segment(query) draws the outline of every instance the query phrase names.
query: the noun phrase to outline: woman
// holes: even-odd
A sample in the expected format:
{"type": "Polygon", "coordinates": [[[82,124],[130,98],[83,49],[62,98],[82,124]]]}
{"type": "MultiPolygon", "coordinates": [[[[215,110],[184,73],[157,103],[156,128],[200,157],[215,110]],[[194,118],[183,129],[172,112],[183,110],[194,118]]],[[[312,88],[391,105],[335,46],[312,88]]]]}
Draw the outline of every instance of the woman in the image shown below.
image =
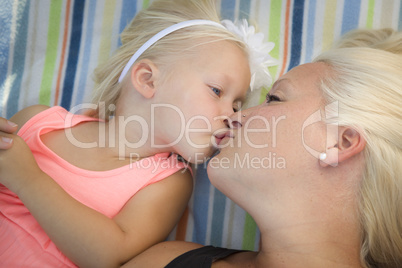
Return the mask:
{"type": "Polygon", "coordinates": [[[221,142],[222,151],[209,162],[208,171],[211,181],[216,187],[242,207],[254,218],[261,232],[261,247],[259,252],[229,250],[176,241],[166,242],[155,245],[127,263],[128,267],[228,267],[402,267],[402,141],[401,137],[402,129],[402,33],[383,30],[379,31],[359,31],[350,35],[335,49],[323,54],[312,63],[294,68],[277,81],[268,95],[266,103],[233,115],[229,123],[232,128],[221,142]],[[268,165],[267,156],[281,161],[281,165],[268,165]]]}
{"type": "Polygon", "coordinates": [[[231,123],[233,129],[221,143],[222,151],[209,162],[208,173],[212,184],[246,210],[253,217],[261,231],[261,248],[259,252],[232,251],[183,242],[164,242],[149,249],[126,265],[132,267],[162,267],[170,263],[167,267],[212,267],[237,267],[402,267],[402,107],[402,32],[395,33],[390,30],[354,32],[346,36],[336,49],[324,53],[313,62],[294,68],[277,81],[268,95],[266,103],[234,115],[231,123]],[[282,165],[268,165],[267,156],[281,161],[282,165]]]}

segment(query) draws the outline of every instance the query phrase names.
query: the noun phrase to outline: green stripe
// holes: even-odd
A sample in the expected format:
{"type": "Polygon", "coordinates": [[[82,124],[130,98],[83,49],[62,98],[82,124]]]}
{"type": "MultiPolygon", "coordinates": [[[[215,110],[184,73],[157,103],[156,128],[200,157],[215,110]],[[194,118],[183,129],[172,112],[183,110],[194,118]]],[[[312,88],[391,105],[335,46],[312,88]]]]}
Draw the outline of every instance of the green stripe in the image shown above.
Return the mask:
{"type": "Polygon", "coordinates": [[[245,222],[244,228],[243,237],[242,249],[247,250],[255,250],[255,240],[256,236],[257,226],[255,222],[252,218],[248,213],[246,213],[245,222]]]}
{"type": "Polygon", "coordinates": [[[143,4],[142,9],[145,9],[149,7],[150,1],[151,0],[143,0],[143,4]]]}
{"type": "Polygon", "coordinates": [[[102,23],[102,35],[100,43],[98,59],[98,63],[102,63],[106,62],[109,57],[111,53],[111,42],[116,40],[111,40],[110,36],[113,36],[113,32],[112,34],[113,29],[114,15],[116,6],[116,2],[114,1],[105,1],[103,16],[102,23]]]}
{"type": "Polygon", "coordinates": [[[374,13],[375,0],[369,0],[368,9],[366,25],[367,28],[371,28],[373,27],[373,23],[374,13]]]}
{"type": "MultiPolygon", "coordinates": [[[[271,1],[270,13],[269,26],[269,32],[268,41],[275,43],[275,47],[273,49],[270,54],[274,59],[280,60],[280,45],[281,47],[280,38],[281,26],[282,4],[282,0],[278,0],[274,1],[271,1]]],[[[278,66],[269,67],[269,72],[275,80],[278,70],[278,66]]],[[[268,92],[270,88],[265,88],[261,90],[260,101],[261,102],[265,101],[265,97],[268,92]]]]}
{"type": "Polygon", "coordinates": [[[40,89],[39,104],[50,105],[50,101],[54,74],[57,56],[58,41],[59,37],[61,15],[62,5],[63,1],[51,1],[49,16],[47,47],[46,52],[45,60],[40,89]]]}

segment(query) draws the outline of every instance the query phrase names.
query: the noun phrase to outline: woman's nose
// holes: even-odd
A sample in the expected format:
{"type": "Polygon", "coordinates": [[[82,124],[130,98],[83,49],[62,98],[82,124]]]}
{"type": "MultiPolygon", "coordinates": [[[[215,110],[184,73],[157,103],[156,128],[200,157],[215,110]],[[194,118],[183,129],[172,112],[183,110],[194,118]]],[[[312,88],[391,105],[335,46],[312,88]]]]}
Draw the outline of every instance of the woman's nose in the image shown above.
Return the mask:
{"type": "Polygon", "coordinates": [[[259,106],[255,106],[234,113],[224,120],[226,125],[230,128],[236,129],[237,128],[241,128],[245,122],[245,121],[250,120],[255,111],[255,110],[259,108],[259,106]]]}

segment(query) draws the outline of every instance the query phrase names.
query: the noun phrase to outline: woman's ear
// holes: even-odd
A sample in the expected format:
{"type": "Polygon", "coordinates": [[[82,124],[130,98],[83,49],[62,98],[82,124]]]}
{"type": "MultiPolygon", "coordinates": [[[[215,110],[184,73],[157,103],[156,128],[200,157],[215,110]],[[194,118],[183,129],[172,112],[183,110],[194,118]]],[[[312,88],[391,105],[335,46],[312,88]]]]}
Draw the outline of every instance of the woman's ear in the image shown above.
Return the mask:
{"type": "Polygon", "coordinates": [[[340,127],[339,130],[338,143],[331,147],[327,149],[326,158],[320,161],[321,166],[325,167],[329,165],[336,166],[340,163],[345,161],[362,152],[366,145],[366,141],[360,133],[354,129],[349,127],[340,127]]]}
{"type": "Polygon", "coordinates": [[[366,141],[362,135],[359,132],[352,128],[348,127],[343,127],[340,129],[339,138],[339,143],[338,148],[339,152],[338,154],[339,162],[342,162],[362,152],[366,145],[366,141]]]}
{"type": "Polygon", "coordinates": [[[145,59],[136,63],[132,68],[130,74],[130,80],[133,86],[143,97],[148,98],[152,98],[155,93],[155,82],[158,77],[159,71],[155,64],[149,60],[145,59]]]}

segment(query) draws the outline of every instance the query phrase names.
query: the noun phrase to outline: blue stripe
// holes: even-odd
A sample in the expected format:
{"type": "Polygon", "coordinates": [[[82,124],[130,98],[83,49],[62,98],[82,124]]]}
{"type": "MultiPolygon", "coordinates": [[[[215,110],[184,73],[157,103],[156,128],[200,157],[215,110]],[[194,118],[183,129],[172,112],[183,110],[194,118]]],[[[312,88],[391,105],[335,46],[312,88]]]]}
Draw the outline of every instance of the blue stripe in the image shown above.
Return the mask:
{"type": "Polygon", "coordinates": [[[87,26],[84,47],[83,52],[82,65],[80,70],[81,74],[78,84],[76,100],[75,101],[77,105],[83,102],[84,94],[86,91],[86,83],[88,78],[90,74],[88,72],[91,55],[92,40],[94,24],[95,16],[96,5],[97,1],[95,0],[89,0],[87,8],[88,12],[87,17],[87,26]]]}
{"type": "MultiPolygon", "coordinates": [[[[4,1],[3,0],[1,4],[2,13],[0,11],[0,98],[3,99],[5,84],[7,78],[8,68],[9,55],[10,45],[10,41],[12,18],[12,12],[13,0],[4,1]]],[[[3,110],[3,103],[1,100],[0,105],[0,116],[4,117],[7,116],[2,114],[3,110]]]]}
{"type": "Polygon", "coordinates": [[[256,231],[255,235],[255,239],[254,250],[257,251],[260,249],[260,243],[261,233],[258,227],[258,225],[256,231]]]}
{"type": "Polygon", "coordinates": [[[69,110],[70,108],[74,84],[76,73],[76,69],[79,56],[80,47],[82,32],[82,26],[84,11],[85,4],[85,0],[75,0],[73,8],[72,22],[71,33],[67,65],[64,79],[62,97],[61,102],[61,106],[69,110]]]}
{"type": "Polygon", "coordinates": [[[193,234],[192,241],[196,243],[205,244],[206,242],[207,225],[208,215],[209,200],[210,190],[210,182],[208,177],[206,168],[203,168],[203,166],[199,166],[196,171],[195,178],[196,178],[194,188],[195,190],[193,194],[193,202],[194,224],[194,229],[193,234]]]}
{"type": "Polygon", "coordinates": [[[240,1],[239,14],[239,19],[244,19],[249,20],[250,11],[251,1],[249,0],[242,0],[240,1]]]}
{"type": "MultiPolygon", "coordinates": [[[[119,33],[120,34],[124,29],[131,21],[133,19],[137,12],[137,1],[129,0],[124,0],[122,4],[122,8],[120,20],[119,33]]],[[[119,38],[118,42],[118,46],[121,46],[121,41],[119,38]]]]}
{"type": "Polygon", "coordinates": [[[224,194],[222,194],[219,190],[215,189],[214,195],[213,214],[211,228],[211,244],[215,246],[223,246],[222,243],[223,224],[224,222],[226,198],[224,194]]]}
{"type": "Polygon", "coordinates": [[[20,89],[22,81],[23,72],[25,64],[25,58],[27,47],[28,26],[29,18],[29,13],[30,1],[20,1],[21,5],[17,8],[23,12],[18,13],[19,18],[17,24],[17,35],[15,40],[13,60],[12,73],[16,75],[14,83],[12,86],[8,101],[7,102],[7,110],[6,115],[9,117],[15,114],[19,109],[18,105],[20,93],[20,89]]]}
{"type": "Polygon", "coordinates": [[[309,3],[309,7],[307,19],[307,28],[306,47],[305,46],[306,51],[305,62],[311,62],[313,56],[314,50],[314,41],[315,35],[314,37],[315,29],[315,25],[316,5],[316,0],[310,0],[309,3]]]}
{"type": "Polygon", "coordinates": [[[234,21],[235,15],[235,7],[236,1],[234,0],[222,0],[221,3],[221,15],[222,19],[226,19],[234,21]]]}
{"type": "Polygon", "coordinates": [[[302,42],[303,17],[304,13],[304,0],[295,0],[293,6],[292,27],[291,50],[290,60],[289,64],[288,69],[289,70],[296,66],[300,65],[300,58],[302,42]]]}
{"type": "Polygon", "coordinates": [[[358,27],[358,23],[360,10],[361,2],[360,0],[346,0],[348,1],[344,1],[342,24],[341,35],[342,35],[349,31],[358,27]]]}

